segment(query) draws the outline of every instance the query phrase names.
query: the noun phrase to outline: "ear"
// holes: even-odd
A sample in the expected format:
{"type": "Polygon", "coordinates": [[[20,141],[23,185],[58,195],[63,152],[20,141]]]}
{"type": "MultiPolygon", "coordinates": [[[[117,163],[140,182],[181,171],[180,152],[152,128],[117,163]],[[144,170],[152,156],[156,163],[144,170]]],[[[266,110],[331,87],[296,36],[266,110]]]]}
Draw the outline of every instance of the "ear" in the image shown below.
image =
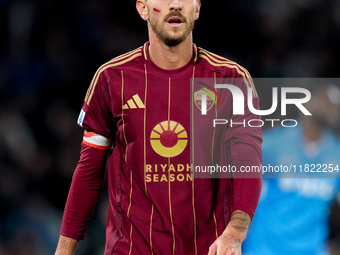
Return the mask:
{"type": "Polygon", "coordinates": [[[149,19],[148,14],[148,7],[146,5],[145,0],[137,0],[136,3],[136,8],[142,19],[146,21],[149,19]]]}
{"type": "Polygon", "coordinates": [[[201,1],[199,0],[197,0],[196,3],[195,18],[196,21],[199,17],[201,5],[201,1]]]}

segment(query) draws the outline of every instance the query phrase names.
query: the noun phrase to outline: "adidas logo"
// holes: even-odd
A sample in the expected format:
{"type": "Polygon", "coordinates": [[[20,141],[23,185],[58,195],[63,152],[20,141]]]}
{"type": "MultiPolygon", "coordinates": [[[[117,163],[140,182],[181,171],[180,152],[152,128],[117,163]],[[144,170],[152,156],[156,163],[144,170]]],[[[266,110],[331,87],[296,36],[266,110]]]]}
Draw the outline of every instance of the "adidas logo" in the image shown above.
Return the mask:
{"type": "Polygon", "coordinates": [[[129,100],[128,99],[127,104],[123,105],[122,109],[132,109],[141,108],[145,108],[145,106],[140,98],[138,94],[137,94],[132,97],[133,98],[129,100]]]}

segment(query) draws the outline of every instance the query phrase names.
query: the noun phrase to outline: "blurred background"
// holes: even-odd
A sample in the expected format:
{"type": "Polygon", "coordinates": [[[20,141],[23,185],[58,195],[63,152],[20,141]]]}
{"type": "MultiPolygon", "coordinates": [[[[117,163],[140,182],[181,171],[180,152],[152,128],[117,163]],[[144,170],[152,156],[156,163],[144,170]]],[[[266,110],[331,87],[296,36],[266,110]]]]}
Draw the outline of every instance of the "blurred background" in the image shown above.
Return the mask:
{"type": "MultiPolygon", "coordinates": [[[[83,131],[75,124],[87,89],[95,72],[100,65],[116,56],[141,46],[147,39],[147,28],[135,9],[135,1],[127,0],[20,0],[0,0],[0,7],[0,159],[0,254],[32,255],[53,254],[57,243],[63,210],[72,176],[79,154],[83,131]]],[[[199,46],[233,60],[247,68],[253,77],[339,77],[340,57],[340,0],[269,0],[203,1],[200,18],[196,23],[194,31],[194,41],[199,46]]],[[[87,233],[87,239],[80,244],[77,255],[102,254],[105,240],[106,198],[105,189],[87,233]]],[[[262,103],[266,104],[267,89],[257,87],[262,103]]],[[[332,226],[339,226],[339,213],[333,213],[332,226]]]]}

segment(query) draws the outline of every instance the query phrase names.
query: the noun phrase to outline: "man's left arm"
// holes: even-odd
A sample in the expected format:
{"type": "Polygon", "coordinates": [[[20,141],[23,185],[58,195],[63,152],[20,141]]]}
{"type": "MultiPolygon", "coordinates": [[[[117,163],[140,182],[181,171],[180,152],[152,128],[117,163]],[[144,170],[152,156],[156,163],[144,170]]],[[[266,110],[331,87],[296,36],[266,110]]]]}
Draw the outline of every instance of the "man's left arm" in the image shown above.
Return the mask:
{"type": "MultiPolygon", "coordinates": [[[[262,186],[262,181],[261,176],[257,178],[255,176],[251,176],[251,178],[243,178],[237,175],[233,180],[233,205],[232,203],[233,211],[230,220],[226,228],[222,234],[210,247],[208,255],[242,255],[241,246],[246,237],[248,229],[257,207],[261,192],[262,186]]],[[[243,157],[242,163],[239,163],[237,167],[239,170],[240,164],[252,166],[252,160],[246,161],[243,157]]],[[[246,147],[248,146],[237,145],[236,147],[246,147]]],[[[260,158],[259,161],[256,165],[260,165],[260,158]]]]}
{"type": "MultiPolygon", "coordinates": [[[[250,127],[247,122],[252,119],[260,119],[260,117],[251,112],[248,107],[248,103],[247,94],[249,86],[243,83],[242,89],[245,99],[244,110],[244,115],[233,115],[232,118],[233,123],[245,123],[245,125],[240,124],[234,125],[229,127],[226,133],[226,145],[229,157],[228,159],[231,165],[236,167],[236,171],[233,176],[232,213],[230,220],[225,230],[222,234],[210,247],[208,255],[241,255],[241,243],[245,240],[249,226],[254,215],[259,201],[262,187],[262,175],[261,171],[262,157],[262,136],[261,127],[255,127],[254,121],[250,127]],[[246,172],[251,169],[259,171],[257,172],[246,172]]],[[[255,109],[259,109],[259,99],[254,87],[252,85],[253,94],[252,103],[255,109]]],[[[252,84],[252,80],[247,80],[252,84]]]]}
{"type": "Polygon", "coordinates": [[[220,237],[210,246],[208,255],[241,255],[241,243],[245,240],[248,228],[250,224],[251,220],[250,216],[246,213],[240,210],[235,210],[232,215],[228,225],[220,237]]]}

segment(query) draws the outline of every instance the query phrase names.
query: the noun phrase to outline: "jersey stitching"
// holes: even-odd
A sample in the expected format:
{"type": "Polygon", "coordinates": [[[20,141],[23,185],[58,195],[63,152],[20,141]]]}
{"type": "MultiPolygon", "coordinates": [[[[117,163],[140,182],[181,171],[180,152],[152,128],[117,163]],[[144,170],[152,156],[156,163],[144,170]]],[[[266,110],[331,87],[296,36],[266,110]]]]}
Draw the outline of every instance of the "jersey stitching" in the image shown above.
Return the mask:
{"type": "Polygon", "coordinates": [[[86,104],[89,105],[93,95],[100,76],[102,72],[109,68],[119,66],[131,61],[136,58],[142,55],[140,49],[131,53],[123,58],[120,58],[116,60],[114,59],[106,64],[99,68],[95,75],[87,92],[85,99],[86,104]]]}
{"type": "Polygon", "coordinates": [[[94,76],[91,82],[91,84],[89,90],[88,90],[85,98],[88,98],[89,92],[90,94],[90,89],[93,85],[95,80],[97,79],[97,74],[98,76],[99,71],[107,65],[116,61],[118,61],[126,57],[130,56],[139,51],[140,51],[140,48],[139,48],[132,51],[126,53],[120,56],[118,56],[100,66],[94,76]]]}
{"type": "Polygon", "coordinates": [[[253,82],[249,73],[246,69],[235,62],[232,61],[205,50],[201,48],[199,48],[201,53],[198,55],[202,58],[206,59],[209,63],[210,64],[214,66],[224,66],[235,69],[243,78],[248,88],[252,88],[254,97],[258,97],[258,95],[253,82]],[[215,63],[212,62],[214,61],[215,63]]]}
{"type": "MultiPolygon", "coordinates": [[[[171,196],[171,183],[169,180],[169,205],[170,217],[172,229],[173,243],[173,255],[175,254],[175,243],[176,245],[175,238],[175,233],[173,220],[172,213],[171,196]]],[[[170,116],[171,98],[171,79],[169,76],[169,90],[168,113],[168,124],[170,121],[170,116]]],[[[170,165],[170,158],[168,158],[168,165],[170,165]]],[[[169,176],[168,177],[170,181],[170,171],[168,172],[169,176]]]]}

